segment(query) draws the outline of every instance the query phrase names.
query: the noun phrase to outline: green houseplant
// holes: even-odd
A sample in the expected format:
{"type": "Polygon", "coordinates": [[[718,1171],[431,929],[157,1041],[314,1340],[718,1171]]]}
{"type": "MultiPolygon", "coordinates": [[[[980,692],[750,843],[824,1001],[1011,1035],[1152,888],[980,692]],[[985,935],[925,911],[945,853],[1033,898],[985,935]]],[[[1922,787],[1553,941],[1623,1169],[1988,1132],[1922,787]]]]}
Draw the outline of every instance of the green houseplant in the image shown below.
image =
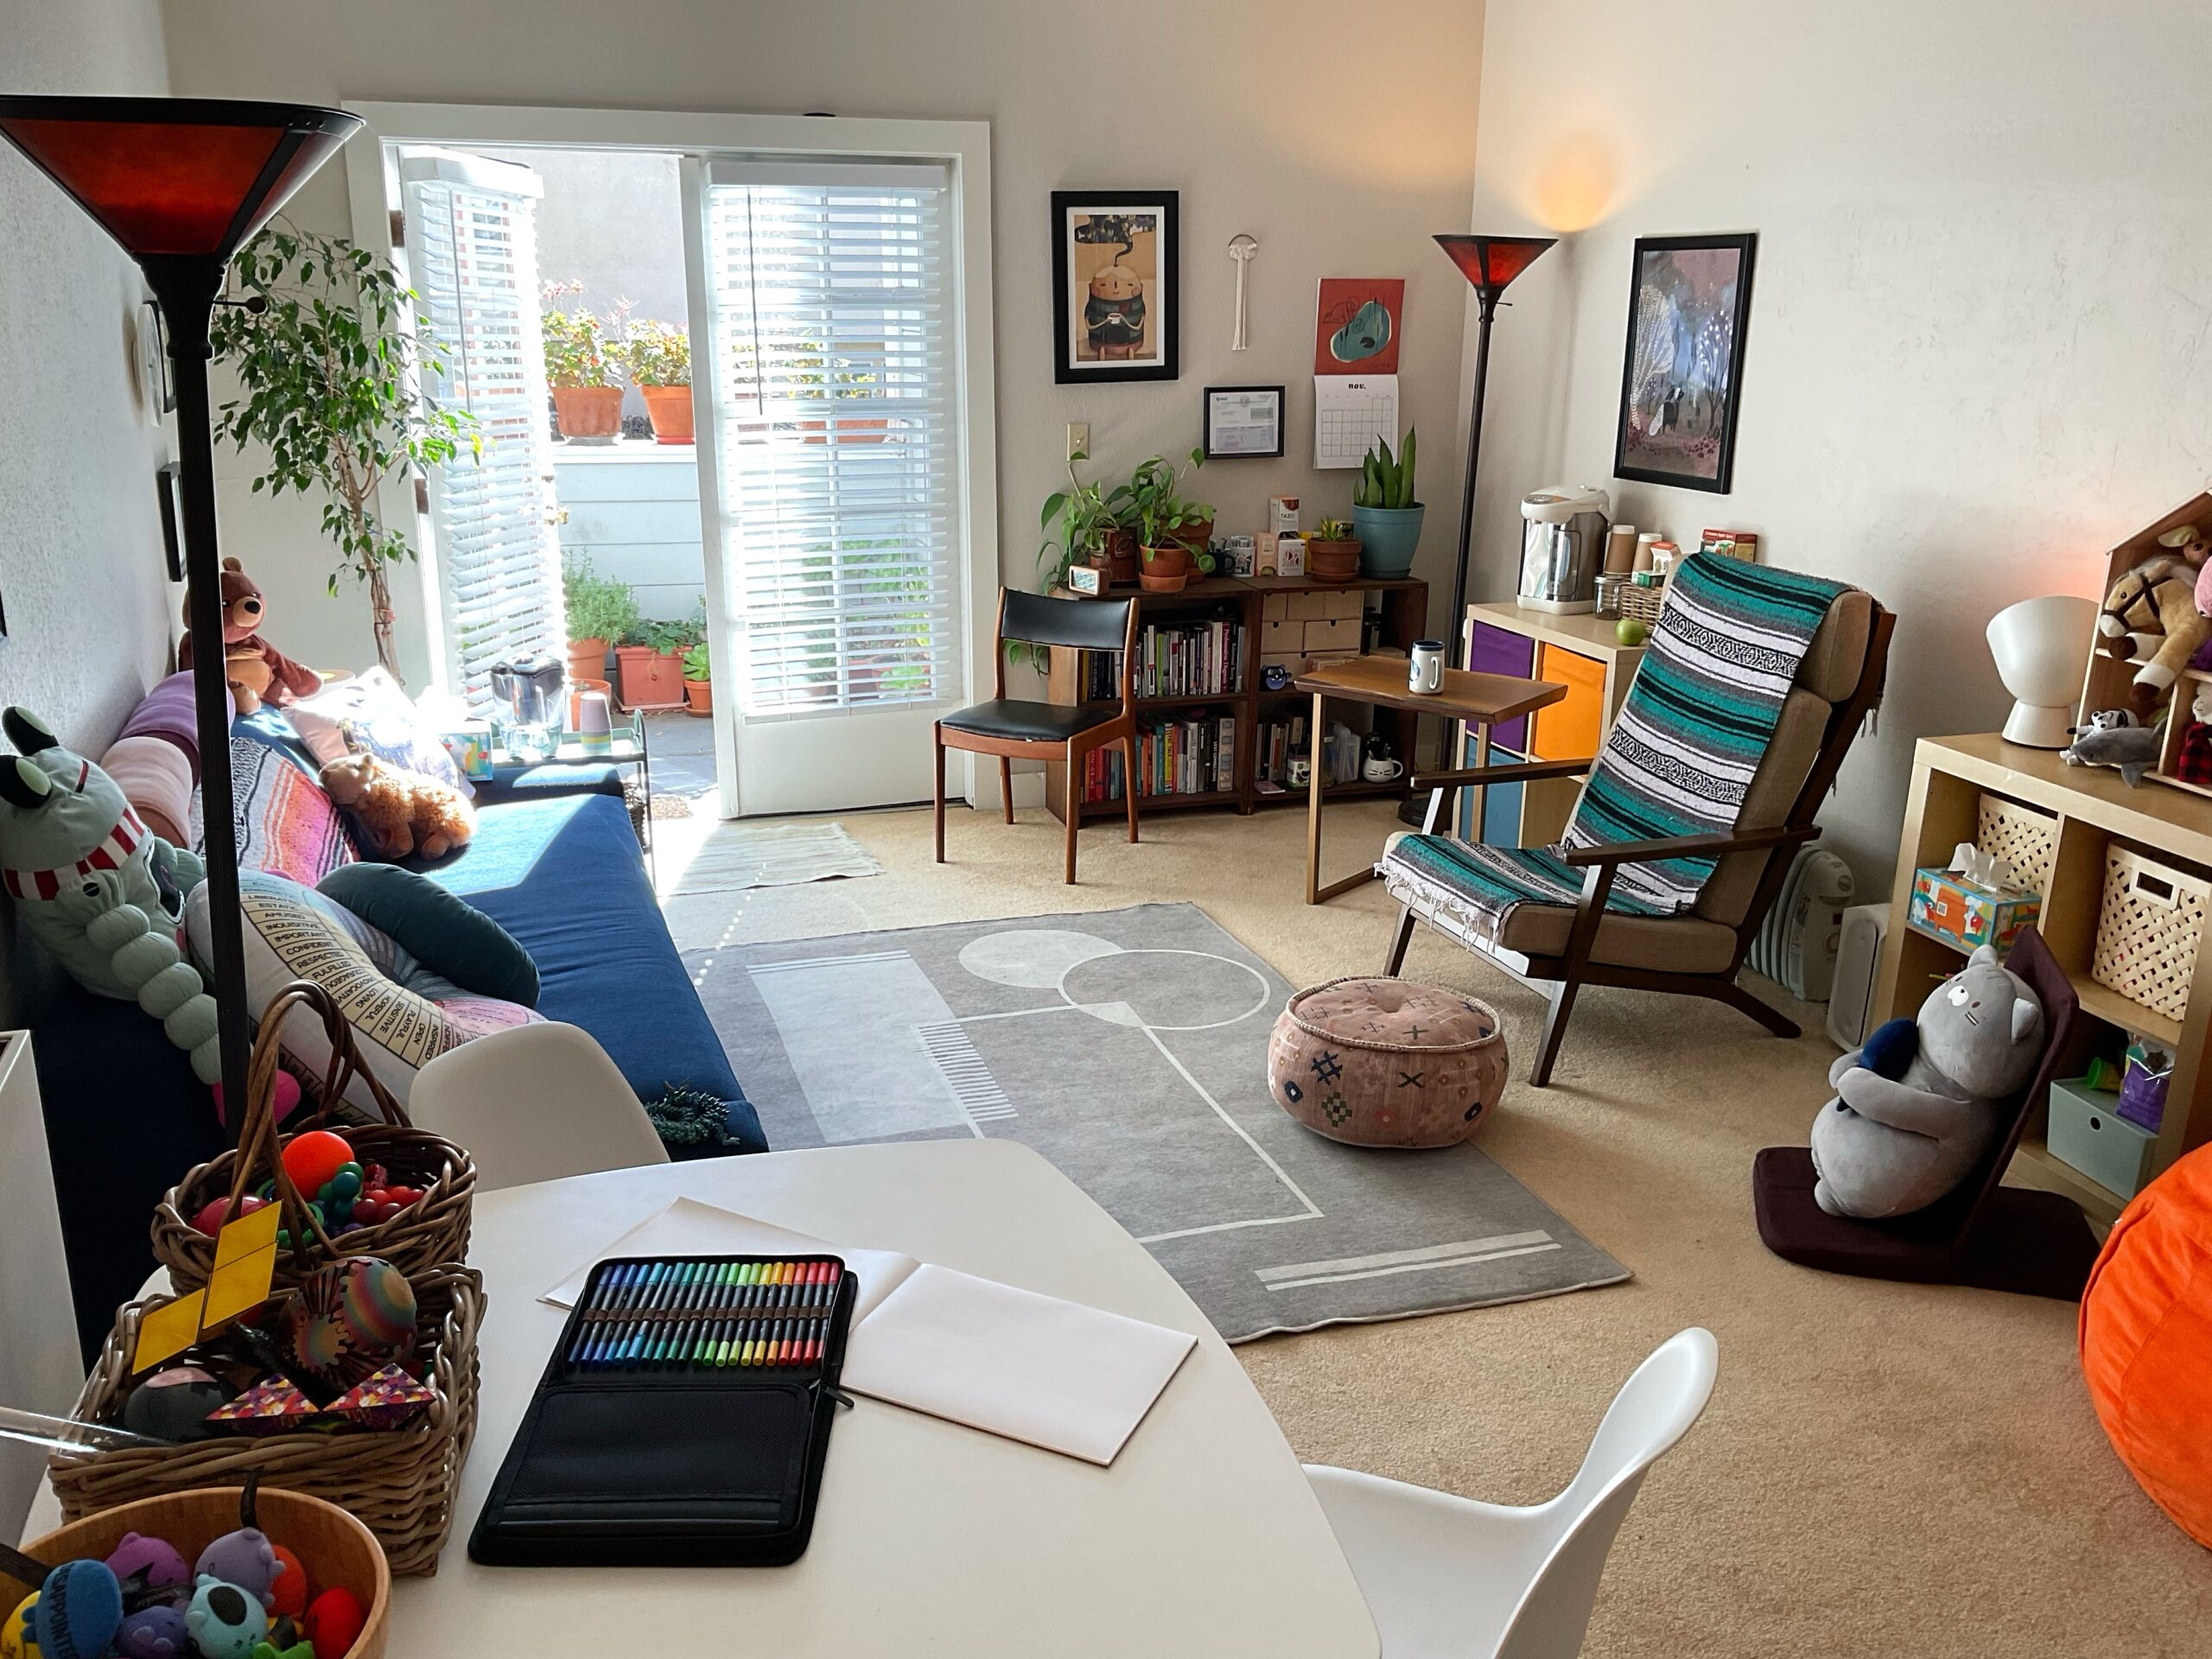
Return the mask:
{"type": "Polygon", "coordinates": [[[1315,581],[1332,582],[1350,582],[1359,574],[1361,543],[1355,537],[1353,524],[1344,519],[1324,518],[1305,539],[1306,574],[1315,581]]]}
{"type": "Polygon", "coordinates": [[[1065,584],[1069,568],[1080,562],[1106,569],[1109,582],[1128,582],[1136,575],[1134,540],[1096,481],[1079,479],[1076,467],[1090,459],[1079,449],[1068,458],[1068,487],[1047,496],[1040,514],[1040,528],[1049,532],[1038,555],[1038,569],[1047,589],[1065,584]]]}
{"type": "MultiPolygon", "coordinates": [[[[1142,566],[1140,581],[1152,591],[1175,591],[1186,581],[1194,559],[1201,574],[1211,574],[1213,560],[1204,550],[1215,512],[1211,505],[1185,500],[1177,493],[1183,472],[1159,454],[1141,462],[1128,483],[1117,486],[1106,501],[1137,534],[1142,566]]],[[[1192,450],[1187,463],[1193,469],[1204,466],[1203,448],[1192,450]]]]}
{"type": "Polygon", "coordinates": [[[240,251],[232,264],[232,293],[249,303],[217,307],[212,324],[213,352],[238,378],[242,396],[219,410],[215,435],[241,449],[263,445],[268,464],[251,485],[254,493],[319,490],[325,497],[321,526],[341,556],[327,585],[333,597],[347,574],[368,588],[378,662],[397,680],[388,567],[416,554],[404,533],[384,524],[376,508],[378,490],[387,477],[412,475],[479,447],[472,416],[417,395],[417,377],[442,372],[444,364],[434,344],[402,326],[407,294],[390,263],[347,243],[284,227],[267,229],[240,251]]]}
{"type": "Polygon", "coordinates": [[[695,640],[691,628],[684,622],[643,618],[629,629],[616,647],[621,704],[627,709],[674,709],[686,705],[687,695],[683,688],[682,658],[695,640]]]}
{"type": "Polygon", "coordinates": [[[684,693],[689,712],[696,716],[709,716],[712,711],[711,660],[709,644],[702,639],[690,646],[681,659],[684,693]]]}
{"type": "Polygon", "coordinates": [[[644,399],[658,443],[691,444],[695,438],[693,404],[690,392],[692,367],[688,333],[680,327],[663,321],[650,320],[626,323],[623,339],[607,347],[607,353],[644,399]]]}
{"type": "Polygon", "coordinates": [[[639,626],[642,619],[632,588],[616,579],[597,575],[587,554],[576,553],[563,562],[563,588],[570,680],[602,682],[608,651],[639,626]]]}
{"type": "Polygon", "coordinates": [[[1395,457],[1387,440],[1379,437],[1364,459],[1354,499],[1353,523],[1362,551],[1362,570],[1371,577],[1402,578],[1410,574],[1426,511],[1415,494],[1416,432],[1409,429],[1395,457]]]}
{"type": "MultiPolygon", "coordinates": [[[[582,294],[584,285],[580,282],[546,283],[542,289],[543,352],[546,376],[563,440],[570,442],[610,442],[620,434],[622,388],[615,376],[620,365],[612,352],[604,321],[588,308],[560,308],[555,304],[564,296],[582,294]]],[[[626,316],[627,308],[618,308],[618,319],[626,316]]]]}

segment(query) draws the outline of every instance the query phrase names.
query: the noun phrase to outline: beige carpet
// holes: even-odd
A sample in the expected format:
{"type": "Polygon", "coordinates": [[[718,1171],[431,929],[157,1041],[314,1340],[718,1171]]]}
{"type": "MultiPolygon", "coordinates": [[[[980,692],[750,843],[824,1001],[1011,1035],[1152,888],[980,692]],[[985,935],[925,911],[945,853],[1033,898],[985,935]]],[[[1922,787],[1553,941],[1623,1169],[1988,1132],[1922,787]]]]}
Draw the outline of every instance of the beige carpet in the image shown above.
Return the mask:
{"type": "MultiPolygon", "coordinates": [[[[2212,1557],[2164,1519],[2112,1456],[2081,1389],[2070,1306],[1997,1294],[1885,1285],[1819,1274],[1771,1258],[1757,1242],[1747,1173],[1758,1147],[1803,1139],[1835,1050],[1819,1034],[1784,1045],[1727,1010],[1623,992],[1586,992],[1549,1091],[1521,1082],[1541,1011],[1536,997],[1424,931],[1407,973],[1479,994],[1501,1011],[1516,1051],[1515,1081],[1482,1143],[1495,1158],[1637,1275],[1629,1285],[1504,1307],[1260,1341],[1237,1351],[1299,1454],[1501,1502],[1534,1502],[1567,1482],[1611,1394],[1652,1345],[1686,1324],[1707,1325],[1720,1341],[1719,1386],[1704,1421],[1649,1479],[1615,1548],[1586,1652],[1729,1659],[1806,1655],[2113,1659],[2212,1653],[2212,1557]]],[[[1317,909],[1300,904],[1304,814],[1277,808],[1248,819],[1209,810],[1154,817],[1132,849],[1116,823],[1084,831],[1077,888],[1060,883],[1060,826],[1040,810],[1024,810],[1016,826],[957,811],[945,868],[932,865],[926,811],[842,816],[841,822],[887,868],[880,880],[669,898],[669,920],[683,948],[1188,899],[1299,984],[1378,965],[1394,912],[1372,886],[1317,909]]],[[[1395,820],[1372,803],[1332,810],[1329,874],[1370,858],[1395,820]]],[[[663,884],[673,887],[688,846],[672,832],[711,833],[705,822],[664,826],[663,884]]]]}

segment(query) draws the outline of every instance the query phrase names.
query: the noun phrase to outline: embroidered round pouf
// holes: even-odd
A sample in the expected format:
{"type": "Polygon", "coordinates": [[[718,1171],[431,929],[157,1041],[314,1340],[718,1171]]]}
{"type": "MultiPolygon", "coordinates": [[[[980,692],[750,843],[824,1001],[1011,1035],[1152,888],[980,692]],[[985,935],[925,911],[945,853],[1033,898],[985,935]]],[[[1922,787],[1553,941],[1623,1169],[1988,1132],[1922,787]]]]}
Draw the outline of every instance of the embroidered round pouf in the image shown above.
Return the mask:
{"type": "Polygon", "coordinates": [[[1435,1148],[1470,1139],[1503,1093],[1509,1063],[1501,1021],[1489,1006],[1459,993],[1399,979],[1351,977],[1332,981],[1294,994],[1273,1027],[1268,1061],[1271,1097],[1289,1115],[1315,1132],[1348,1145],[1435,1148]]]}

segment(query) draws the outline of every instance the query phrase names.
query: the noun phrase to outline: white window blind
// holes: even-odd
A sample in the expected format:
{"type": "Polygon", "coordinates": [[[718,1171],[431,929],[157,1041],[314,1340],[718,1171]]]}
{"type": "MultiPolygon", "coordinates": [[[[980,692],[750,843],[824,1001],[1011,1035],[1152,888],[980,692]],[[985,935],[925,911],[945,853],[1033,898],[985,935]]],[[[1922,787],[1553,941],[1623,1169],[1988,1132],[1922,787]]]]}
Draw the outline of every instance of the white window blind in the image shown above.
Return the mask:
{"type": "Polygon", "coordinates": [[[535,237],[535,211],[543,184],[527,168],[430,152],[406,156],[401,168],[408,217],[412,288],[446,365],[442,375],[427,377],[427,394],[474,415],[480,456],[464,449],[431,480],[430,502],[438,552],[451,689],[474,704],[487,700],[492,664],[530,656],[560,659],[565,649],[565,628],[554,505],[535,237]]]}
{"type": "Polygon", "coordinates": [[[954,272],[948,246],[948,181],[943,167],[716,162],[708,173],[707,236],[727,563],[738,587],[739,703],[748,718],[942,701],[959,690],[954,272]]]}

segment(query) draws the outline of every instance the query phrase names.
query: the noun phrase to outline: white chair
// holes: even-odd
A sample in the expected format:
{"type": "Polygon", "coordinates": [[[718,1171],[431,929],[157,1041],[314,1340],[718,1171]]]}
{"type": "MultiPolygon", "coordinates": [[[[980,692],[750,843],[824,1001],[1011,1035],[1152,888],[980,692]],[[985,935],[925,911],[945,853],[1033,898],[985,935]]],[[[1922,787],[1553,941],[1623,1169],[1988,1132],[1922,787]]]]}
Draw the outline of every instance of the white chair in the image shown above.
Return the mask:
{"type": "Polygon", "coordinates": [[[1694,1326],[1674,1336],[1648,1357],[1623,1387],[1608,1410],[1572,1484],[1550,1502],[1528,1508],[1498,1506],[1339,1468],[1310,1465],[1306,1469],[1382,1634],[1383,1659],[1572,1659],[1580,1649],[1609,1549],[1650,1465],[1684,1436],[1707,1404],[1717,1370],[1717,1344],[1710,1332],[1694,1326]]]}
{"type": "Polygon", "coordinates": [[[446,1136],[467,1148],[476,1161],[480,1187],[488,1190],[612,1169],[669,1162],[668,1152],[629,1084],[590,1035],[569,1024],[547,1022],[513,1027],[471,1040],[429,1063],[415,1077],[406,1106],[416,1125],[446,1136]]]}
{"type": "MultiPolygon", "coordinates": [[[[51,1415],[68,1416],[86,1379],[30,1033],[0,1033],[0,1403],[51,1415]]],[[[13,1541],[22,1531],[26,1513],[44,1473],[43,1458],[32,1446],[0,1440],[0,1541],[13,1541]]]]}

